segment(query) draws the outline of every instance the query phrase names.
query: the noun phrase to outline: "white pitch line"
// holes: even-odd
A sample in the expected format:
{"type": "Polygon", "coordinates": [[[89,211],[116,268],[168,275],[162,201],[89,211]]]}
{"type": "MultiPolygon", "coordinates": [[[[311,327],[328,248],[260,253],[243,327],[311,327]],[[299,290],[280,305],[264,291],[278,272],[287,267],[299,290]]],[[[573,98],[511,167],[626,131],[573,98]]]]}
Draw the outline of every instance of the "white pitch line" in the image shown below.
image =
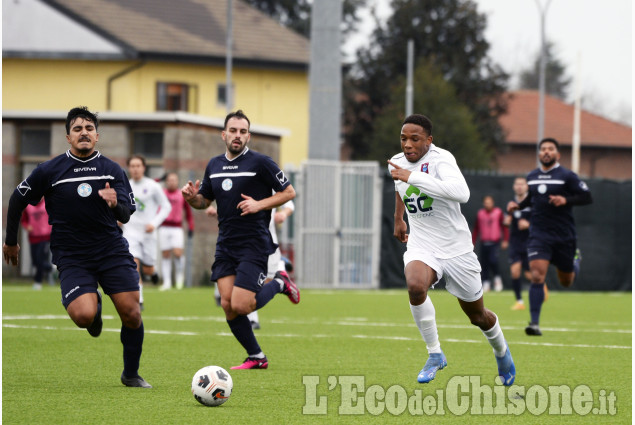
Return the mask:
{"type": "MultiPolygon", "coordinates": [[[[526,345],[552,347],[581,348],[622,349],[631,349],[631,346],[608,345],[574,344],[569,344],[542,342],[514,341],[511,345],[526,345]]],[[[273,334],[267,334],[259,333],[258,337],[291,338],[339,338],[348,336],[321,334],[305,335],[289,333],[273,334]]],[[[55,330],[76,330],[83,331],[84,329],[73,327],[40,326],[32,325],[19,325],[3,323],[3,328],[30,329],[55,330]]],[[[360,339],[406,341],[418,342],[422,340],[418,338],[395,336],[385,336],[363,335],[357,334],[350,337],[360,339]]],[[[196,332],[176,331],[152,330],[145,329],[145,333],[151,334],[172,335],[196,336],[200,334],[196,332]]],[[[459,339],[453,339],[442,339],[442,342],[459,343],[474,343],[481,344],[486,342],[483,340],[459,339]]],[[[234,336],[229,332],[217,332],[215,336],[234,336]]],[[[110,332],[120,332],[119,328],[104,328],[103,331],[110,332]]]]}
{"type": "MultiPolygon", "coordinates": [[[[617,349],[632,349],[632,346],[604,345],[576,344],[567,344],[542,342],[513,341],[511,345],[529,345],[536,346],[557,347],[580,348],[594,348],[617,349]]],[[[422,341],[418,338],[398,337],[392,336],[379,336],[357,335],[353,335],[352,338],[369,339],[377,339],[403,341],[422,341]]],[[[455,339],[441,339],[440,342],[465,343],[476,343],[480,344],[486,342],[483,340],[455,339]]]]}
{"type": "MultiPolygon", "coordinates": [[[[65,327],[47,326],[25,325],[20,325],[3,323],[2,328],[28,329],[49,330],[63,330],[82,331],[86,330],[81,328],[75,327],[65,327]]],[[[179,331],[174,331],[152,330],[144,329],[144,333],[149,334],[176,335],[195,336],[200,334],[195,332],[179,331]]],[[[103,328],[101,332],[114,332],[118,333],[122,330],[119,328],[103,328]]]]}
{"type": "MultiPolygon", "coordinates": [[[[294,325],[309,325],[334,326],[369,327],[412,328],[412,323],[378,322],[369,322],[367,317],[350,317],[342,320],[328,321],[308,320],[274,319],[269,322],[273,324],[294,325]]],[[[584,327],[586,328],[558,327],[541,327],[542,330],[556,332],[571,332],[575,333],[582,332],[590,333],[623,334],[632,334],[632,329],[603,329],[584,327]]],[[[196,321],[207,321],[223,323],[227,320],[224,317],[216,316],[147,316],[147,320],[179,321],[183,322],[196,321]]],[[[64,320],[68,319],[68,315],[4,315],[2,321],[13,320],[64,320]]],[[[438,328],[457,329],[462,329],[466,330],[476,328],[472,325],[468,324],[454,324],[441,321],[436,323],[438,328]]],[[[502,330],[523,330],[526,326],[502,326],[502,330]]],[[[108,315],[104,315],[103,319],[116,319],[116,316],[108,315]]]]}

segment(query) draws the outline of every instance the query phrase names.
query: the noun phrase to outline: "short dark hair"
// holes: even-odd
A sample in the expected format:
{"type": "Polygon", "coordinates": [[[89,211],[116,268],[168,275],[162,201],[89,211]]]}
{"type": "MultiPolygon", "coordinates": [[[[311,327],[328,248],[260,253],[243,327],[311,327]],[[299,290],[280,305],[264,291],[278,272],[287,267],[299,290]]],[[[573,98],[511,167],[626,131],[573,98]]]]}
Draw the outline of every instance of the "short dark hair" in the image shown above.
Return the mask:
{"type": "Polygon", "coordinates": [[[68,112],[65,125],[67,135],[70,134],[70,128],[72,123],[78,118],[82,118],[89,121],[93,123],[97,130],[99,125],[99,120],[97,114],[90,112],[86,106],[79,106],[74,108],[73,108],[68,112]]]}
{"type": "Polygon", "coordinates": [[[540,141],[538,146],[539,148],[541,147],[543,143],[553,143],[558,151],[559,151],[559,144],[556,139],[549,137],[547,138],[545,138],[540,141]]]}
{"type": "Polygon", "coordinates": [[[146,167],[147,169],[146,161],[145,157],[139,154],[134,154],[127,159],[127,164],[129,167],[131,160],[136,159],[142,160],[141,161],[143,165],[145,169],[146,167]]]}
{"type": "Polygon", "coordinates": [[[226,117],[224,123],[224,130],[226,130],[228,121],[232,118],[245,119],[248,123],[248,127],[250,127],[250,121],[247,116],[243,113],[243,111],[239,109],[237,111],[229,113],[226,117]]]}
{"type": "Polygon", "coordinates": [[[423,115],[419,114],[413,114],[407,117],[406,117],[402,124],[402,126],[409,123],[421,126],[426,132],[428,136],[432,135],[432,121],[427,117],[423,115]]]}

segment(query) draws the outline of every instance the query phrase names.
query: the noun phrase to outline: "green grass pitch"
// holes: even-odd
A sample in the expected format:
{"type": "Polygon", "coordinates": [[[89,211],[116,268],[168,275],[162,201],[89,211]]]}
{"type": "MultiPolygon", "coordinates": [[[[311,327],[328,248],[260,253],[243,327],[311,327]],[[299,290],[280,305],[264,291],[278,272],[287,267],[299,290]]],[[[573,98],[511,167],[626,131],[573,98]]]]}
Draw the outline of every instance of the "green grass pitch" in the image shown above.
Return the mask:
{"type": "Polygon", "coordinates": [[[516,385],[525,389],[513,394],[493,385],[497,370],[492,351],[479,330],[468,323],[455,298],[442,289],[430,292],[435,305],[441,343],[449,364],[430,384],[416,384],[416,376],[428,355],[410,314],[406,290],[374,291],[333,291],[303,290],[301,304],[293,305],[283,296],[278,296],[260,312],[262,328],[255,333],[270,362],[269,369],[231,371],[235,389],[228,402],[219,407],[203,407],[191,396],[190,385],[194,372],[206,365],[218,365],[227,369],[242,362],[246,354],[230,333],[221,309],[215,306],[211,287],[162,292],[148,285],[144,291],[146,308],[143,315],[146,332],[140,374],[155,387],[150,390],[124,387],[119,380],[122,369],[122,350],[119,338],[120,322],[108,297],[104,298],[104,332],[96,339],[74,326],[61,305],[59,288],[46,286],[41,292],[32,291],[29,285],[2,282],[2,421],[7,424],[250,424],[361,423],[480,423],[494,424],[631,423],[632,395],[631,293],[603,293],[553,292],[543,307],[542,323],[543,337],[529,337],[524,334],[529,312],[510,311],[513,299],[511,292],[487,293],[484,304],[498,314],[517,367],[516,385]],[[569,390],[579,410],[559,410],[553,397],[545,399],[551,387],[569,390]],[[457,382],[480,382],[481,387],[459,387],[457,382]],[[497,412],[487,411],[487,406],[497,405],[491,400],[499,400],[497,412]]]}

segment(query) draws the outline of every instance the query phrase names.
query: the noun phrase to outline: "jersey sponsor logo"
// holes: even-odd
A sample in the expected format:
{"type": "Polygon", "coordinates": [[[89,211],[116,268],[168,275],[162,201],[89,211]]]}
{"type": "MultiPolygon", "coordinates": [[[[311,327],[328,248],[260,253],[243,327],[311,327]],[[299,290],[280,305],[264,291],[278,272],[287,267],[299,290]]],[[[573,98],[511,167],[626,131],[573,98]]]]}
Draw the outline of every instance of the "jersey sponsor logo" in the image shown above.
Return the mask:
{"type": "Polygon", "coordinates": [[[224,191],[228,191],[232,189],[233,184],[232,180],[228,178],[226,178],[222,183],[222,188],[224,191]]]}
{"type": "MultiPolygon", "coordinates": [[[[406,191],[405,195],[402,199],[407,209],[410,214],[422,213],[430,211],[433,209],[432,206],[434,199],[421,192],[421,190],[414,186],[410,185],[406,191]],[[412,196],[416,194],[416,197],[412,196]]],[[[416,217],[424,217],[432,214],[426,214],[424,215],[419,215],[416,217]]]]}
{"type": "Polygon", "coordinates": [[[258,278],[258,284],[261,288],[264,284],[266,279],[266,275],[265,275],[261,272],[258,278]]]}
{"type": "Polygon", "coordinates": [[[546,184],[540,184],[537,189],[537,191],[541,194],[545,194],[547,190],[547,188],[546,184]]]}
{"type": "Polygon", "coordinates": [[[17,189],[22,196],[26,196],[27,192],[32,189],[31,188],[26,179],[20,183],[17,187],[17,189]]]}
{"type": "Polygon", "coordinates": [[[74,172],[93,171],[97,171],[97,168],[95,167],[82,167],[78,168],[76,168],[75,167],[74,172]]]}
{"type": "Polygon", "coordinates": [[[286,176],[282,170],[280,172],[276,174],[276,177],[281,185],[282,185],[286,184],[288,180],[286,176]]]}
{"type": "Polygon", "coordinates": [[[90,184],[86,183],[82,183],[78,186],[77,190],[78,194],[82,197],[89,197],[92,192],[92,188],[90,184]]]}
{"type": "Polygon", "coordinates": [[[429,163],[425,163],[423,164],[422,164],[421,168],[421,172],[428,173],[428,169],[429,163]]]}
{"type": "Polygon", "coordinates": [[[222,169],[225,170],[229,169],[230,170],[238,169],[238,166],[236,165],[230,165],[228,166],[223,166],[222,169]]]}
{"type": "Polygon", "coordinates": [[[538,178],[541,179],[549,179],[552,177],[549,175],[539,175],[538,178]]]}

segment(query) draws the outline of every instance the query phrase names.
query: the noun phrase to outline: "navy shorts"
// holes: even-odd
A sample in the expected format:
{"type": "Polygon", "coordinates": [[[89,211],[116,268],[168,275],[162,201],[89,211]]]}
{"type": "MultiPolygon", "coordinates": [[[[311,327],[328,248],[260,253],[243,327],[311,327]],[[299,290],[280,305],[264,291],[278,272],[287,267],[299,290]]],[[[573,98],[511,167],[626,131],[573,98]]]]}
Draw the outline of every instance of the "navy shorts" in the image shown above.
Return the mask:
{"type": "Polygon", "coordinates": [[[526,246],[525,244],[511,244],[510,242],[508,249],[508,260],[510,265],[520,262],[523,270],[529,270],[529,265],[526,246]]]}
{"type": "Polygon", "coordinates": [[[128,251],[99,258],[86,259],[79,261],[75,259],[61,260],[57,266],[59,273],[62,297],[62,303],[66,309],[74,299],[85,293],[96,293],[99,284],[107,295],[123,292],[139,291],[139,277],[133,257],[128,251]]]}
{"type": "Polygon", "coordinates": [[[212,273],[211,280],[216,281],[220,278],[233,275],[236,277],[233,285],[250,291],[256,293],[260,291],[266,280],[268,261],[268,255],[259,254],[253,249],[237,249],[230,251],[226,248],[217,246],[215,256],[215,260],[212,266],[212,273]]]}
{"type": "Polygon", "coordinates": [[[574,260],[576,248],[576,242],[575,240],[564,242],[550,242],[530,237],[527,244],[527,256],[529,261],[540,259],[548,260],[552,264],[556,266],[556,268],[562,272],[568,273],[574,271],[574,260]]]}

